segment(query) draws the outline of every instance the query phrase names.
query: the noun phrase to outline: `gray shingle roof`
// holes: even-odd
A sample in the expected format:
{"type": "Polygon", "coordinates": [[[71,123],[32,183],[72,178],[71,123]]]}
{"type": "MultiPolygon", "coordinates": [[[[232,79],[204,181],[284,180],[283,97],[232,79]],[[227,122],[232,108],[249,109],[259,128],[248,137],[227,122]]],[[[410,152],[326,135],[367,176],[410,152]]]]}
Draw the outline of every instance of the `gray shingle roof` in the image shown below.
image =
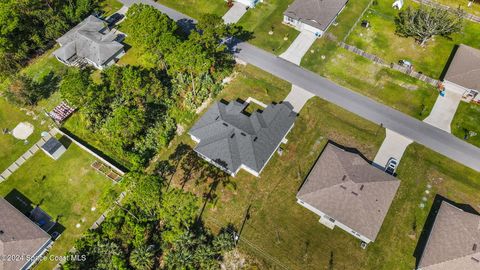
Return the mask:
{"type": "MultiPolygon", "coordinates": [[[[25,255],[32,256],[51,239],[49,235],[4,199],[0,197],[0,257],[8,255],[25,255]]],[[[0,269],[7,270],[18,270],[28,261],[24,260],[12,261],[0,260],[0,269]]]]}
{"type": "Polygon", "coordinates": [[[266,164],[268,160],[292,126],[297,115],[292,111],[293,107],[289,103],[271,104],[265,108],[263,112],[255,112],[250,116],[243,113],[248,103],[241,103],[236,100],[227,104],[220,102],[215,103],[210,108],[196,123],[191,129],[189,133],[200,140],[199,144],[195,147],[195,151],[204,156],[214,161],[229,171],[235,173],[242,164],[259,173],[266,164]]]}
{"type": "Polygon", "coordinates": [[[57,42],[62,46],[53,53],[53,54],[62,60],[67,61],[72,57],[76,55],[80,57],[88,59],[100,66],[110,59],[120,51],[123,50],[123,45],[115,40],[118,34],[115,30],[108,29],[104,21],[91,15],[57,40],[57,42]]]}
{"type": "Polygon", "coordinates": [[[480,50],[461,44],[458,48],[452,61],[449,66],[446,74],[444,79],[469,89],[473,89],[480,90],[480,50]]]}
{"type": "Polygon", "coordinates": [[[397,179],[372,166],[359,155],[354,153],[348,152],[334,145],[329,143],[325,148],[298,193],[296,197],[373,241],[376,237],[379,231],[400,183],[397,179]]]}
{"type": "Polygon", "coordinates": [[[348,1],[349,0],[297,0],[292,3],[284,13],[287,16],[300,21],[306,24],[314,27],[321,30],[325,31],[338,14],[341,11],[348,1]]]}
{"type": "Polygon", "coordinates": [[[480,270],[480,216],[466,212],[454,206],[447,202],[443,201],[436,217],[426,245],[420,260],[418,267],[424,270],[480,270]]]}

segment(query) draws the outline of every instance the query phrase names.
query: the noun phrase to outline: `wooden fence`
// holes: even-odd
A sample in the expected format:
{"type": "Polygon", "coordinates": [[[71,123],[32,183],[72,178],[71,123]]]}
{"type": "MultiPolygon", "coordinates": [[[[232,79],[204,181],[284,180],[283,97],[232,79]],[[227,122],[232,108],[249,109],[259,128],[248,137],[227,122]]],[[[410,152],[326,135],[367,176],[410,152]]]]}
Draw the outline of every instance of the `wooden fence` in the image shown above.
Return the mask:
{"type": "Polygon", "coordinates": [[[439,82],[438,80],[431,78],[421,73],[415,71],[411,68],[406,67],[399,65],[395,63],[389,63],[381,58],[375,55],[366,52],[354,46],[349,45],[343,42],[338,43],[338,45],[343,48],[356,54],[366,58],[378,64],[383,66],[388,67],[401,72],[414,78],[421,80],[434,86],[437,86],[439,82]]]}

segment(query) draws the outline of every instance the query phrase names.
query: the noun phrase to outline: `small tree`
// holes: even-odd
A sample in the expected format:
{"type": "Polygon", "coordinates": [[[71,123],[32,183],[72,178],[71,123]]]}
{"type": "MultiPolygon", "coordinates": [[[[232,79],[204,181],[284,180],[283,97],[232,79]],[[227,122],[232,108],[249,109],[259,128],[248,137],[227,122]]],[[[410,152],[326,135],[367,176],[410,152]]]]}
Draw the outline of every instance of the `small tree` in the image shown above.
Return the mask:
{"type": "Polygon", "coordinates": [[[18,75],[9,86],[5,94],[6,98],[11,102],[17,104],[21,106],[34,106],[38,101],[41,97],[41,93],[39,93],[39,88],[35,84],[29,77],[22,75],[18,75]]]}
{"type": "Polygon", "coordinates": [[[464,13],[461,9],[451,10],[447,10],[437,7],[420,6],[422,7],[415,9],[409,7],[404,11],[400,12],[395,20],[396,26],[396,33],[402,36],[409,37],[414,37],[419,42],[421,46],[424,46],[428,40],[437,35],[448,37],[452,34],[461,31],[463,24],[463,17],[464,13]]]}

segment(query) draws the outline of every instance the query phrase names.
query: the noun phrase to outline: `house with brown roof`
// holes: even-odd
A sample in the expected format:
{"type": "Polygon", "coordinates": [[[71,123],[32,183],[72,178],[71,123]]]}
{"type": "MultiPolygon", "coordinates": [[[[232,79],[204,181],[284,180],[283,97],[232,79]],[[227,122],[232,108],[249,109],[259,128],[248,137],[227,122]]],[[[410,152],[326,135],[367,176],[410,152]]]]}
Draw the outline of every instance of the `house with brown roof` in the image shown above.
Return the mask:
{"type": "Polygon", "coordinates": [[[457,49],[453,58],[443,79],[445,89],[455,92],[462,95],[464,100],[468,102],[472,101],[480,102],[480,50],[461,44],[457,49]]]}
{"type": "Polygon", "coordinates": [[[445,201],[442,201],[424,249],[419,261],[417,269],[422,270],[480,270],[480,216],[475,214],[469,213],[445,201]]]}
{"type": "Polygon", "coordinates": [[[284,23],[293,27],[300,31],[304,31],[305,30],[313,33],[318,36],[322,36],[327,30],[347,4],[348,0],[295,0],[284,13],[284,17],[283,21],[284,23]]]}
{"type": "Polygon", "coordinates": [[[0,197],[0,269],[5,270],[9,270],[28,269],[38,261],[51,245],[52,241],[50,235],[48,234],[26,216],[4,199],[0,197]]]}
{"type": "Polygon", "coordinates": [[[349,152],[329,142],[323,151],[297,194],[297,202],[304,207],[320,216],[319,222],[331,229],[339,227],[367,244],[374,241],[378,234],[395,195],[400,184],[399,180],[373,166],[357,153],[349,152]]]}

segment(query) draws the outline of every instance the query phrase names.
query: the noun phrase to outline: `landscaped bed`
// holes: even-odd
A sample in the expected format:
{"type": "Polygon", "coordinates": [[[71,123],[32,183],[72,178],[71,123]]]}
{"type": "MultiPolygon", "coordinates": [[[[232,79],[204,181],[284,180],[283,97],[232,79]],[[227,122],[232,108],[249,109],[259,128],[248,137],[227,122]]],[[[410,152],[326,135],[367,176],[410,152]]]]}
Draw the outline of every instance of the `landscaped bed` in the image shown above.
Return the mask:
{"type": "MultiPolygon", "coordinates": [[[[56,162],[40,150],[5,181],[0,184],[0,195],[9,199],[14,205],[24,201],[29,200],[34,208],[38,204],[44,211],[65,228],[60,237],[54,244],[48,255],[62,256],[73,247],[74,241],[86,231],[102,213],[103,209],[99,209],[98,200],[101,194],[112,185],[112,182],[89,166],[95,159],[73,143],[68,146],[66,151],[56,162]]],[[[39,264],[38,269],[51,269],[59,262],[47,260],[39,264]]]]}

